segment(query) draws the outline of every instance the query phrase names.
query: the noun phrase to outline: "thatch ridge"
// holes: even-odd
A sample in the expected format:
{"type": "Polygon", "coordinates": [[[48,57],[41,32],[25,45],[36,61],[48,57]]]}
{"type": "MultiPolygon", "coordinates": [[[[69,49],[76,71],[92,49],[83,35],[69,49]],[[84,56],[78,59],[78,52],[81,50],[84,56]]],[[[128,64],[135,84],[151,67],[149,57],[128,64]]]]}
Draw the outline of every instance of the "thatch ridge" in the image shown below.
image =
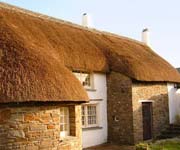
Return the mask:
{"type": "Polygon", "coordinates": [[[87,95],[83,88],[78,81],[67,68],[71,70],[77,70],[95,72],[108,72],[112,70],[118,72],[122,73],[136,80],[149,82],[153,81],[180,82],[180,75],[171,65],[158,55],[149,47],[138,41],[124,37],[92,29],[85,28],[74,24],[35,13],[9,5],[0,2],[0,62],[1,75],[0,79],[1,85],[0,100],[3,101],[7,100],[12,101],[30,101],[34,99],[38,101],[67,100],[87,100],[87,95]],[[12,84],[14,82],[17,84],[12,84]]]}
{"type": "Polygon", "coordinates": [[[34,17],[39,18],[46,20],[55,22],[68,25],[72,27],[80,29],[85,30],[98,34],[104,34],[109,35],[115,37],[127,39],[131,41],[136,42],[140,44],[145,45],[144,43],[134,39],[132,39],[128,37],[123,36],[113,33],[105,31],[101,31],[94,28],[90,28],[79,25],[69,21],[64,20],[50,16],[36,12],[33,12],[33,11],[18,7],[19,6],[15,6],[2,2],[0,2],[0,8],[3,8],[18,12],[20,12],[24,14],[29,15],[34,17]]]}

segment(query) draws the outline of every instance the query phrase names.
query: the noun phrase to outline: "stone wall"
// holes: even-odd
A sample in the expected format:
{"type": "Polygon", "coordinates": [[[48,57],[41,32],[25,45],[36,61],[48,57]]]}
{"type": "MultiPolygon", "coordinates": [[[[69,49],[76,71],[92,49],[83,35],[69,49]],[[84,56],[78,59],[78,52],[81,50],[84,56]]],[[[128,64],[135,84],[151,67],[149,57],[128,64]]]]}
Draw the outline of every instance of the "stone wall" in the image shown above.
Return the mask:
{"type": "Polygon", "coordinates": [[[81,109],[80,105],[68,105],[70,111],[70,133],[71,137],[68,137],[62,140],[60,137],[60,125],[59,108],[67,105],[62,105],[58,104],[54,105],[51,104],[47,105],[30,105],[30,107],[28,103],[24,104],[0,104],[0,149],[5,150],[37,150],[41,149],[48,150],[56,150],[60,149],[67,150],[82,150],[81,137],[81,109]]]}
{"type": "Polygon", "coordinates": [[[133,144],[139,142],[143,140],[143,131],[142,108],[142,104],[139,100],[153,100],[152,106],[152,110],[153,112],[152,116],[153,120],[152,119],[153,124],[152,131],[154,137],[158,135],[161,131],[168,126],[169,120],[168,98],[167,83],[153,82],[138,82],[133,81],[129,78],[119,73],[111,72],[107,77],[107,83],[108,97],[107,101],[108,111],[108,141],[121,144],[133,144]]]}
{"type": "Polygon", "coordinates": [[[134,143],[133,136],[133,125],[132,106],[132,84],[131,79],[119,73],[111,72],[107,77],[108,96],[107,100],[108,112],[108,141],[110,142],[122,144],[132,144],[134,143]]]}
{"type": "Polygon", "coordinates": [[[143,136],[142,109],[142,102],[141,104],[140,100],[152,100],[152,109],[153,113],[152,115],[153,123],[152,127],[153,131],[153,136],[155,136],[159,134],[161,130],[163,130],[168,125],[169,121],[169,116],[168,101],[168,97],[167,84],[165,83],[161,83],[153,82],[155,83],[141,82],[134,82],[132,88],[132,93],[133,109],[133,121],[134,133],[134,137],[135,143],[136,143],[143,140],[143,136]]]}

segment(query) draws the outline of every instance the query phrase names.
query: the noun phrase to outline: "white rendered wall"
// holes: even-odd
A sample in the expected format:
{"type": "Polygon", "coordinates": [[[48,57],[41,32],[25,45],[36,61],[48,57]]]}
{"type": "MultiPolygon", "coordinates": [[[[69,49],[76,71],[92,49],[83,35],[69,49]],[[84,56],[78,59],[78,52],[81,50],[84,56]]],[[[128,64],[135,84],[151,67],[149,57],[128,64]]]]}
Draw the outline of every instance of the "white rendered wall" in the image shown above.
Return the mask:
{"type": "Polygon", "coordinates": [[[174,84],[170,83],[167,84],[168,89],[169,105],[169,115],[170,123],[174,123],[175,121],[175,117],[178,113],[180,116],[180,89],[176,90],[178,89],[174,88],[174,84]]]}
{"type": "Polygon", "coordinates": [[[98,115],[99,117],[98,124],[100,128],[92,129],[94,128],[86,128],[81,131],[83,131],[82,134],[83,148],[84,148],[101,144],[107,142],[107,92],[106,79],[106,75],[104,74],[96,73],[93,75],[94,85],[94,91],[87,90],[88,95],[91,100],[90,103],[98,103],[98,115]],[[99,99],[101,100],[98,100],[99,99]]]}

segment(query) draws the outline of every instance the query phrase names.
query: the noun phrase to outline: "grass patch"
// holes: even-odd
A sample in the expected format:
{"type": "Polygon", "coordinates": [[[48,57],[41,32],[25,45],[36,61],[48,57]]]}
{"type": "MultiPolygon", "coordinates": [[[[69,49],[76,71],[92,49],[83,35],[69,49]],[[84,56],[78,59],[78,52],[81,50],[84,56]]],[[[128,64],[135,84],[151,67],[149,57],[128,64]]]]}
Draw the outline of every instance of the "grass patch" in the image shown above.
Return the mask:
{"type": "Polygon", "coordinates": [[[154,143],[150,144],[150,149],[155,150],[180,150],[180,142],[176,141],[166,141],[164,142],[156,143],[152,144],[154,143]]]}
{"type": "Polygon", "coordinates": [[[180,150],[180,140],[161,140],[163,141],[159,141],[147,143],[143,142],[145,143],[141,143],[136,145],[136,150],[180,150]]]}

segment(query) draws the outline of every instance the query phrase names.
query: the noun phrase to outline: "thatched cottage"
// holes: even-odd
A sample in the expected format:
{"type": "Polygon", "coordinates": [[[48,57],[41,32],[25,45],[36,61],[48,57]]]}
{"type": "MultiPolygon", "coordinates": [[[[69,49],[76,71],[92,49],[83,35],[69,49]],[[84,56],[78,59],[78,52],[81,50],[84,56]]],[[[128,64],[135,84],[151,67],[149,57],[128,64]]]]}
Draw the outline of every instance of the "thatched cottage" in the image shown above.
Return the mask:
{"type": "Polygon", "coordinates": [[[57,149],[80,150],[82,146],[81,139],[82,138],[83,147],[87,147],[100,144],[108,141],[123,144],[133,144],[139,141],[149,139],[159,134],[160,131],[168,125],[169,121],[168,91],[167,82],[174,88],[174,84],[180,82],[180,76],[174,68],[145,44],[131,39],[91,29],[22,9],[2,3],[0,3],[0,109],[0,149],[57,149]]]}

